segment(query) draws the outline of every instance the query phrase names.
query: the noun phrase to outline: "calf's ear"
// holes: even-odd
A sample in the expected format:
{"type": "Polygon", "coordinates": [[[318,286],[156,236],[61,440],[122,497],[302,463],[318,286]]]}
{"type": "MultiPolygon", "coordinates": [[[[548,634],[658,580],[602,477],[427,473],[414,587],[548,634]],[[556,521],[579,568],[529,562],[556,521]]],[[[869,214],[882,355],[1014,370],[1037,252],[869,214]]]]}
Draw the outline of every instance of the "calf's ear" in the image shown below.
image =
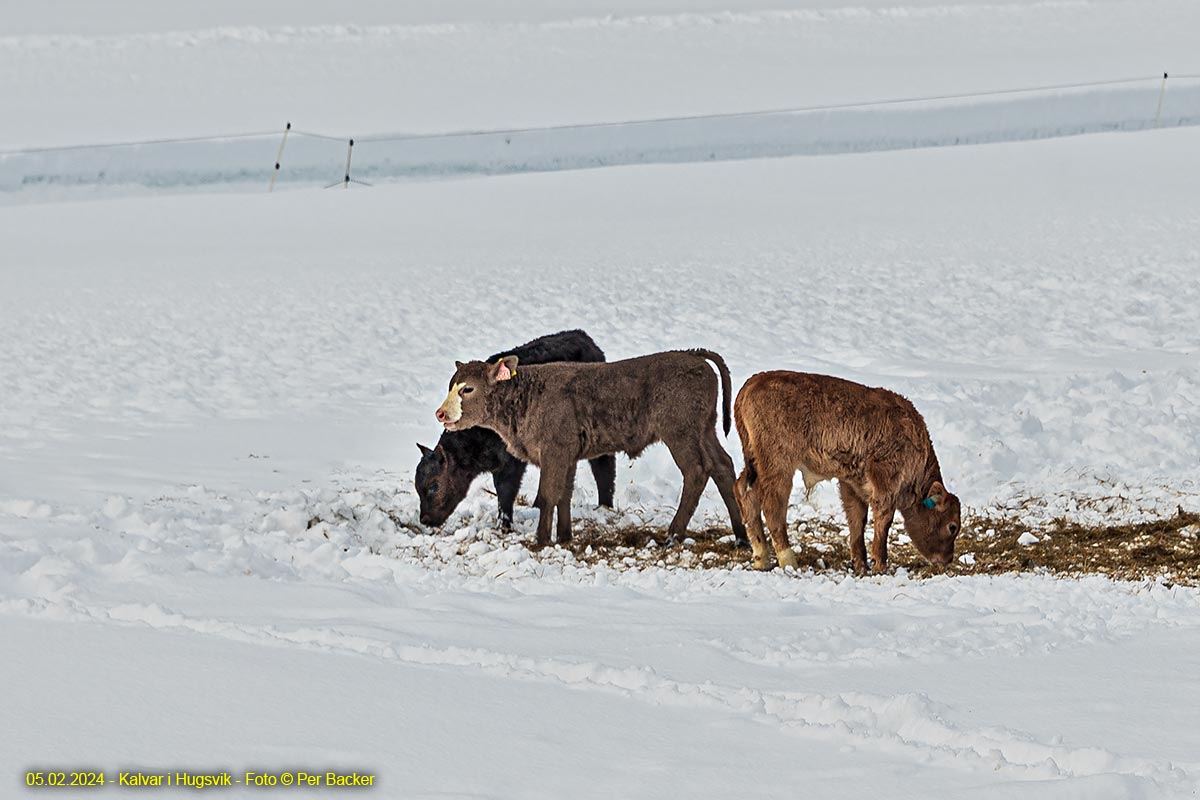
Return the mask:
{"type": "Polygon", "coordinates": [[[931,486],[928,493],[922,504],[925,508],[943,510],[945,507],[945,500],[948,493],[943,484],[939,481],[935,481],[931,486]]]}
{"type": "Polygon", "coordinates": [[[416,443],[421,453],[423,458],[433,456],[433,450],[419,443],[416,443]]]}
{"type": "Polygon", "coordinates": [[[456,371],[460,369],[465,365],[464,362],[463,362],[456,360],[455,363],[456,367],[456,371]]]}
{"type": "Polygon", "coordinates": [[[514,355],[501,357],[493,366],[490,375],[492,383],[497,382],[510,380],[516,373],[518,361],[518,357],[514,355]]]}

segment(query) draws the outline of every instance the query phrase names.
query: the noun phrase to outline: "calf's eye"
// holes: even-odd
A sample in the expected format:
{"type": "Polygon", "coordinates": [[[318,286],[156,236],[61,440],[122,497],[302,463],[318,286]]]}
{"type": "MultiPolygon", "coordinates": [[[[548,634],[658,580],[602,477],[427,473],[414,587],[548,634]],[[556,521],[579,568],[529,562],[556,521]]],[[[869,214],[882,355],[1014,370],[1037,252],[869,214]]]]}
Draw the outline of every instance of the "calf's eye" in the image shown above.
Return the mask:
{"type": "Polygon", "coordinates": [[[464,387],[461,392],[462,395],[470,394],[474,391],[474,387],[464,387]]]}
{"type": "Polygon", "coordinates": [[[956,524],[951,523],[949,527],[949,531],[952,535],[956,535],[958,532],[959,528],[960,527],[956,524]]]}

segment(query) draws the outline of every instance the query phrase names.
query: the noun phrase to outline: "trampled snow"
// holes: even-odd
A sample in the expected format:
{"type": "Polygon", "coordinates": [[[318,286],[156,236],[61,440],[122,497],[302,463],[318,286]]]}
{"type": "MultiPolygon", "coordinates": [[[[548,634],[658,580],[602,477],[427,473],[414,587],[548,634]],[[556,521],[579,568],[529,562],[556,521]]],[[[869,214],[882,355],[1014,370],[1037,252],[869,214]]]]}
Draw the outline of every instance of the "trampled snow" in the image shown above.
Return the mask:
{"type": "MultiPolygon", "coordinates": [[[[411,481],[419,441],[430,445],[452,363],[567,327],[586,328],[612,359],[676,347],[712,347],[728,360],[736,385],[767,367],[827,372],[905,392],[926,415],[949,485],[972,511],[1037,520],[1126,521],[1200,508],[1195,456],[1200,450],[1200,204],[1200,130],[1179,130],[887,153],[623,168],[285,193],[154,196],[0,207],[0,630],[6,653],[0,661],[0,796],[20,794],[26,768],[356,769],[378,774],[374,797],[847,797],[1188,797],[1200,789],[1200,758],[1189,698],[1200,695],[1200,591],[1167,583],[1025,575],[766,573],[681,564],[586,565],[564,550],[528,551],[536,512],[518,505],[516,532],[500,535],[484,478],[442,531],[420,529],[411,481]]],[[[514,85],[488,102],[414,108],[428,126],[687,109],[724,110],[739,79],[754,106],[782,92],[769,67],[799,40],[813,42],[812,56],[882,47],[876,67],[917,43],[915,70],[984,16],[992,23],[978,64],[1027,42],[1030,61],[1012,65],[1014,79],[1093,52],[1113,36],[1183,42],[1189,3],[1030,3],[797,8],[766,25],[750,3],[684,10],[663,0],[635,19],[584,19],[532,1],[499,23],[474,4],[448,5],[450,18],[397,19],[381,4],[364,6],[362,25],[415,25],[439,47],[411,57],[452,83],[521,38],[560,47],[496,62],[514,85]],[[641,35],[658,19],[663,79],[708,61],[717,41],[739,41],[763,59],[730,68],[728,81],[669,105],[653,87],[600,101],[591,59],[628,49],[657,64],[641,35]],[[520,91],[525,69],[582,92],[565,106],[520,91]],[[467,59],[460,73],[438,72],[457,51],[467,59]]],[[[358,30],[308,40],[299,29],[338,25],[337,10],[309,3],[286,32],[271,28],[270,5],[169,24],[130,0],[105,22],[21,14],[0,48],[42,90],[85,77],[69,97],[0,83],[0,96],[46,112],[5,131],[9,143],[60,143],[55,118],[111,100],[135,101],[124,75],[210,70],[191,113],[98,115],[105,137],[194,131],[196,119],[246,119],[239,59],[311,58],[355,72],[394,55],[395,40],[358,30]],[[267,29],[257,54],[249,39],[193,31],[226,25],[267,29]],[[191,47],[190,65],[168,54],[191,47]]],[[[602,522],[663,524],[681,486],[668,454],[657,446],[634,463],[620,457],[616,513],[596,512],[590,476],[580,473],[573,513],[602,522]]],[[[835,486],[823,484],[791,512],[841,521],[835,486]]],[[[288,74],[294,96],[322,99],[315,65],[288,74]]],[[[723,521],[719,498],[709,489],[691,529],[723,521]]],[[[395,130],[396,110],[381,102],[363,124],[395,130]]],[[[899,88],[922,75],[881,72],[899,88]]]]}

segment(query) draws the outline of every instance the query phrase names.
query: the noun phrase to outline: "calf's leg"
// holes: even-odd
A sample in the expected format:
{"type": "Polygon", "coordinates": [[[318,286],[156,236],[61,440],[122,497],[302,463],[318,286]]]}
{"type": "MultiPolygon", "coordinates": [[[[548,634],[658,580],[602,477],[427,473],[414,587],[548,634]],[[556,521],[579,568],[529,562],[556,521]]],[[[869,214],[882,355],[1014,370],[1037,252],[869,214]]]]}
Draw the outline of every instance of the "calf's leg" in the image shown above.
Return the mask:
{"type": "Polygon", "coordinates": [[[761,473],[756,487],[766,524],[774,546],[779,567],[798,567],[797,556],[790,546],[786,524],[787,507],[791,489],[791,481],[790,476],[785,480],[778,479],[764,480],[761,473]]]}
{"type": "Polygon", "coordinates": [[[683,477],[683,489],[677,512],[669,526],[668,533],[671,538],[680,539],[684,537],[689,523],[695,511],[709,476],[702,448],[697,441],[675,441],[666,443],[683,477]]]}
{"type": "Polygon", "coordinates": [[[895,515],[895,508],[886,502],[872,501],[871,508],[874,535],[871,548],[874,573],[881,573],[885,571],[887,566],[887,542],[889,531],[895,515]]]}
{"type": "Polygon", "coordinates": [[[614,501],[616,470],[616,462],[615,455],[608,455],[589,460],[589,464],[597,487],[599,505],[608,508],[614,508],[614,501]]]}
{"type": "Polygon", "coordinates": [[[569,543],[572,537],[570,506],[573,494],[576,470],[576,464],[572,462],[567,472],[561,497],[557,506],[557,525],[556,534],[558,544],[564,544],[569,543]]]}
{"type": "Polygon", "coordinates": [[[767,543],[762,520],[762,512],[758,499],[756,489],[748,484],[746,472],[744,470],[735,483],[735,492],[745,526],[748,534],[753,555],[752,565],[754,569],[763,570],[768,568],[769,556],[767,550],[767,543]]]}
{"type": "Polygon", "coordinates": [[[734,488],[735,472],[732,459],[717,440],[715,431],[710,431],[705,443],[711,465],[711,477],[716,484],[729,513],[736,544],[740,547],[749,545],[746,528],[736,497],[734,488]]]}
{"type": "Polygon", "coordinates": [[[514,510],[514,504],[527,464],[507,454],[505,460],[501,468],[492,473],[498,501],[501,529],[506,532],[511,530],[514,510]]]}
{"type": "Polygon", "coordinates": [[[541,471],[537,498],[534,505],[540,510],[536,538],[537,546],[547,546],[550,542],[550,534],[556,508],[559,504],[566,484],[567,464],[554,461],[545,461],[540,466],[541,471]]]}
{"type": "Polygon", "coordinates": [[[865,526],[868,508],[866,502],[846,483],[839,481],[839,489],[843,506],[847,519],[849,530],[849,540],[854,571],[859,574],[865,574],[867,567],[867,556],[865,544],[865,526]]]}

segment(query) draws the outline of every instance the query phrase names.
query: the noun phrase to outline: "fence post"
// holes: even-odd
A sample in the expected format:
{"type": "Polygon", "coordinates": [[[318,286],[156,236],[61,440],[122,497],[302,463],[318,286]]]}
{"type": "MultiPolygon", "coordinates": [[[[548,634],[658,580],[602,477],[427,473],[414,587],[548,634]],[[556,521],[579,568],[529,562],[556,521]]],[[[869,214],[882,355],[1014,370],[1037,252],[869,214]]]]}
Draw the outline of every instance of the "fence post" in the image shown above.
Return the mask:
{"type": "Polygon", "coordinates": [[[1156,129],[1159,127],[1163,103],[1168,77],[1168,73],[1164,71],[1157,107],[1154,126],[1156,129]]]}
{"type": "Polygon", "coordinates": [[[271,177],[268,191],[272,192],[281,167],[281,161],[291,125],[290,121],[287,122],[274,165],[274,170],[271,177]]]}
{"type": "Polygon", "coordinates": [[[328,185],[324,188],[332,188],[340,185],[347,189],[353,183],[368,186],[373,185],[368,182],[352,178],[351,175],[351,168],[353,149],[355,143],[354,139],[349,139],[348,142],[346,163],[343,178],[328,185]]]}

